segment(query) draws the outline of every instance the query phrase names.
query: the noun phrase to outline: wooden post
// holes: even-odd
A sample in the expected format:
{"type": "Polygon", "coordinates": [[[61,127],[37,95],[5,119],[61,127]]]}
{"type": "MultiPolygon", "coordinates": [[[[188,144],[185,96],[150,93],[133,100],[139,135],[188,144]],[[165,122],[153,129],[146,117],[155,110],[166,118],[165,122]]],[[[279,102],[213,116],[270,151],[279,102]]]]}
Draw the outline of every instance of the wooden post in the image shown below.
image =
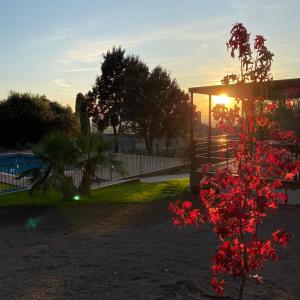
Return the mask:
{"type": "Polygon", "coordinates": [[[190,151],[191,167],[191,171],[195,171],[195,157],[194,140],[194,107],[193,98],[193,94],[191,91],[190,96],[191,109],[190,116],[190,151]]]}
{"type": "Polygon", "coordinates": [[[211,139],[211,111],[212,107],[211,109],[212,99],[211,94],[209,94],[209,122],[208,137],[210,141],[211,139]]]}
{"type": "Polygon", "coordinates": [[[228,135],[226,135],[226,164],[228,167],[228,161],[229,155],[228,150],[229,152],[229,147],[228,142],[229,144],[228,139],[228,135]]]}
{"type": "Polygon", "coordinates": [[[208,161],[211,162],[211,125],[212,127],[211,122],[211,120],[212,100],[211,94],[209,94],[209,120],[208,137],[208,159],[209,157],[208,161]]]}
{"type": "Polygon", "coordinates": [[[244,99],[242,99],[241,102],[241,117],[243,121],[244,118],[244,99]]]}

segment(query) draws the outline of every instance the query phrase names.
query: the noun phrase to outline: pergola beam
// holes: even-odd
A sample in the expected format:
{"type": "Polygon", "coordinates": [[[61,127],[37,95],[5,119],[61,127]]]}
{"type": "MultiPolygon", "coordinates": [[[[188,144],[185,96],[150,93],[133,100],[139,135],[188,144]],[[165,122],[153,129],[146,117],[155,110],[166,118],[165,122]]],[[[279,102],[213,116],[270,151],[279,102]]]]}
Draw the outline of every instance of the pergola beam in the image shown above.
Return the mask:
{"type": "Polygon", "coordinates": [[[190,134],[190,147],[191,165],[191,170],[194,171],[195,169],[195,155],[194,150],[195,152],[194,141],[194,108],[193,97],[193,93],[190,93],[191,110],[190,117],[190,129],[191,127],[190,134]]]}
{"type": "MultiPolygon", "coordinates": [[[[258,85],[253,83],[245,83],[241,84],[219,85],[210,86],[194,87],[189,88],[189,92],[192,93],[211,95],[220,95],[225,94],[229,97],[234,97],[246,98],[250,96],[260,95],[260,90],[258,85]]],[[[300,97],[300,78],[291,78],[293,79],[275,80],[266,83],[264,87],[267,87],[267,97],[270,99],[276,98],[279,99],[284,97],[284,93],[288,88],[292,88],[297,91],[295,96],[300,97]]]]}
{"type": "Polygon", "coordinates": [[[209,96],[209,121],[208,136],[209,140],[211,139],[211,135],[212,119],[211,117],[212,113],[212,97],[210,93],[209,96]]]}

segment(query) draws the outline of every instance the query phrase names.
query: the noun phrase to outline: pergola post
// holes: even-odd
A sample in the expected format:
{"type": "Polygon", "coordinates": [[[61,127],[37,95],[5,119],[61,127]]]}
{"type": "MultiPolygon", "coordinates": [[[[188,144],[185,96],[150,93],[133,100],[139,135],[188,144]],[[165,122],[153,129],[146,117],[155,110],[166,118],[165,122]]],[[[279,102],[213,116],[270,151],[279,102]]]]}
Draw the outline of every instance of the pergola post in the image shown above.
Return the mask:
{"type": "Polygon", "coordinates": [[[190,96],[191,109],[190,116],[190,153],[191,167],[191,171],[195,171],[195,156],[194,139],[194,107],[193,98],[193,94],[191,91],[190,96]]]}
{"type": "Polygon", "coordinates": [[[242,99],[241,102],[241,118],[244,119],[244,99],[242,99]]]}
{"type": "Polygon", "coordinates": [[[211,111],[212,107],[211,109],[212,103],[212,98],[210,93],[209,96],[209,122],[208,135],[208,139],[211,140],[211,111]]]}
{"type": "Polygon", "coordinates": [[[208,157],[210,163],[211,157],[211,131],[212,127],[211,120],[212,102],[212,96],[213,95],[209,94],[209,121],[208,136],[208,140],[207,144],[208,148],[208,157]]]}

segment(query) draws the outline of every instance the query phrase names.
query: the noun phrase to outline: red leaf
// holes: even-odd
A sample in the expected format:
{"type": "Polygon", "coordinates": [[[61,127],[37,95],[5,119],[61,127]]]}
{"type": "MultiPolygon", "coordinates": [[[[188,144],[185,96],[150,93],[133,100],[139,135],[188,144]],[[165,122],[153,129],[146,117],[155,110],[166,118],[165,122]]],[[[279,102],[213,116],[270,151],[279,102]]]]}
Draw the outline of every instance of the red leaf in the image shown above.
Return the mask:
{"type": "Polygon", "coordinates": [[[288,180],[293,180],[295,176],[295,174],[291,172],[289,174],[288,172],[285,176],[285,179],[288,180]]]}
{"type": "Polygon", "coordinates": [[[272,238],[274,242],[279,244],[284,247],[286,247],[288,242],[292,237],[291,235],[284,231],[280,229],[278,230],[277,230],[272,234],[272,238]]]}
{"type": "Polygon", "coordinates": [[[211,285],[215,292],[218,296],[223,296],[224,294],[224,278],[223,280],[219,280],[215,277],[214,276],[211,280],[211,285]]]}
{"type": "Polygon", "coordinates": [[[189,201],[184,201],[182,204],[182,208],[185,209],[190,209],[192,207],[192,203],[189,201]]]}

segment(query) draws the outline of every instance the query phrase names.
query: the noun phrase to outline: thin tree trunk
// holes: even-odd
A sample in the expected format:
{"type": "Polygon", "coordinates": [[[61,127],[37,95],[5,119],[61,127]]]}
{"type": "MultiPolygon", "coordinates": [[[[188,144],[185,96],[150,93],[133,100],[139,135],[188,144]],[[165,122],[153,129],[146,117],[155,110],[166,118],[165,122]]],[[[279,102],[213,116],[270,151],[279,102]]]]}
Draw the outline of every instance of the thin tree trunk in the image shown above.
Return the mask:
{"type": "Polygon", "coordinates": [[[117,153],[119,152],[118,137],[118,135],[116,127],[113,127],[114,143],[114,152],[117,153]]]}
{"type": "Polygon", "coordinates": [[[167,137],[165,141],[165,153],[168,154],[169,148],[171,143],[169,138],[167,137]]]}
{"type": "Polygon", "coordinates": [[[149,148],[148,153],[151,157],[153,154],[153,138],[150,136],[148,140],[148,150],[149,148]]]}
{"type": "Polygon", "coordinates": [[[146,146],[146,150],[148,155],[152,155],[152,150],[150,144],[150,143],[147,138],[145,141],[146,146]]]}
{"type": "Polygon", "coordinates": [[[82,178],[79,189],[81,193],[88,196],[90,195],[91,187],[91,179],[92,179],[89,173],[86,169],[85,169],[84,168],[82,178]]]}
{"type": "Polygon", "coordinates": [[[243,298],[244,289],[246,280],[246,275],[244,275],[241,279],[239,290],[239,295],[238,300],[242,300],[243,298]]]}
{"type": "MultiPolygon", "coordinates": [[[[245,244],[245,240],[244,235],[242,231],[242,225],[240,220],[241,239],[241,243],[242,242],[244,246],[243,253],[243,264],[244,270],[247,270],[248,261],[247,252],[247,248],[245,244]]],[[[241,278],[239,290],[239,296],[238,300],[242,300],[243,298],[244,289],[246,280],[246,274],[244,274],[241,278]]],[[[241,247],[240,250],[242,253],[241,247]]],[[[245,207],[245,203],[243,206],[245,207]]]]}
{"type": "Polygon", "coordinates": [[[75,189],[73,182],[73,179],[70,177],[66,177],[64,181],[60,187],[60,189],[63,195],[63,199],[64,201],[68,201],[72,199],[73,195],[74,195],[75,189]]]}
{"type": "Polygon", "coordinates": [[[152,152],[153,140],[149,139],[150,138],[146,135],[148,134],[145,134],[144,138],[146,149],[148,155],[152,155],[152,152]]]}

